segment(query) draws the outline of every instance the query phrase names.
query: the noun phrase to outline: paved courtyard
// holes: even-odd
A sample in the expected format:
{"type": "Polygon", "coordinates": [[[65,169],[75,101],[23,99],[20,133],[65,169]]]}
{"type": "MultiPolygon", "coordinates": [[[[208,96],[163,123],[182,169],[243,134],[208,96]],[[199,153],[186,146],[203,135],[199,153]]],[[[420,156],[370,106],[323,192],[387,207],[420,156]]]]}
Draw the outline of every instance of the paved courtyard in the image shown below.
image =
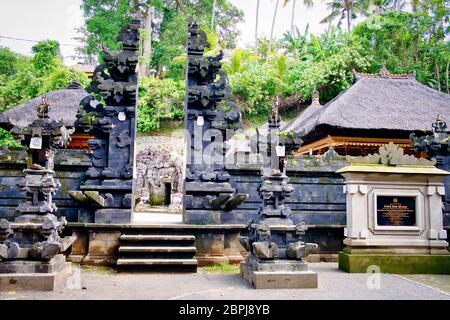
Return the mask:
{"type": "Polygon", "coordinates": [[[213,299],[267,299],[271,300],[304,299],[370,299],[383,300],[406,299],[443,299],[450,300],[450,275],[408,275],[348,274],[338,270],[336,263],[311,263],[310,268],[319,273],[319,289],[311,289],[258,290],[258,293],[236,274],[214,273],[208,273],[200,267],[198,274],[124,273],[117,273],[112,269],[86,267],[77,272],[69,283],[69,287],[55,292],[8,292],[0,293],[0,299],[5,300],[28,299],[105,299],[109,300],[120,299],[196,299],[202,300],[213,299]]]}

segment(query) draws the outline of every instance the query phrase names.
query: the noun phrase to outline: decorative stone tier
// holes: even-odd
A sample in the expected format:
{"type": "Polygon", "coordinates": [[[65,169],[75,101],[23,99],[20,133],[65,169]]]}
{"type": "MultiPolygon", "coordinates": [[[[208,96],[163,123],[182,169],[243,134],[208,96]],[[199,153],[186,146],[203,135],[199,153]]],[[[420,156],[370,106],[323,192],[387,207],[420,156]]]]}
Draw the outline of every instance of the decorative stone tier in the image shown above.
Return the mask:
{"type": "Polygon", "coordinates": [[[67,283],[66,282],[72,273],[72,268],[71,263],[65,261],[65,256],[60,254],[47,261],[35,261],[23,260],[5,261],[0,264],[0,291],[52,291],[66,287],[67,283]]]}
{"type": "Polygon", "coordinates": [[[301,288],[318,288],[318,277],[317,273],[308,270],[308,267],[306,263],[301,261],[285,260],[262,261],[256,258],[252,255],[248,260],[240,263],[240,275],[250,283],[254,287],[257,289],[278,289],[301,288]]]}
{"type": "Polygon", "coordinates": [[[157,224],[151,225],[129,224],[112,224],[108,225],[104,224],[88,223],[69,223],[66,229],[68,233],[73,233],[78,236],[73,246],[68,260],[88,265],[116,266],[119,255],[119,248],[125,244],[119,239],[125,235],[146,235],[171,236],[180,235],[184,237],[189,236],[195,237],[195,241],[194,245],[196,249],[195,258],[200,266],[222,263],[240,263],[245,255],[245,251],[239,243],[239,238],[241,231],[245,231],[246,225],[204,225],[182,224],[157,224]]]}

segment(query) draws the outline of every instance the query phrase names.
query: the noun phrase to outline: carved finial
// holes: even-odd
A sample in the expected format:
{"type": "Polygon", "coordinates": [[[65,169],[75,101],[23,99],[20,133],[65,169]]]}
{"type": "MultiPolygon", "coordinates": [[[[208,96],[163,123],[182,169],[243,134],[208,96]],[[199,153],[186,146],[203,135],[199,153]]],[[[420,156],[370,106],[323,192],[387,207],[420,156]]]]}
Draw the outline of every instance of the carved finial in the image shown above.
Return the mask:
{"type": "Polygon", "coordinates": [[[45,93],[41,98],[41,104],[37,107],[38,117],[42,119],[47,118],[48,118],[49,106],[49,104],[46,98],[46,97],[45,93]]]}
{"type": "Polygon", "coordinates": [[[81,84],[77,79],[73,79],[66,88],[67,89],[83,89],[83,88],[81,84]]]}
{"type": "Polygon", "coordinates": [[[333,146],[330,146],[328,150],[324,153],[324,159],[329,160],[333,159],[339,156],[339,154],[334,150],[333,146]]]}
{"type": "Polygon", "coordinates": [[[320,105],[319,96],[320,98],[319,91],[315,89],[314,90],[312,94],[312,100],[311,104],[320,105]]]}
{"type": "Polygon", "coordinates": [[[390,73],[389,72],[386,66],[387,65],[383,65],[380,70],[380,72],[379,72],[381,77],[385,77],[389,76],[390,73]]]}
{"type": "Polygon", "coordinates": [[[409,73],[407,77],[412,79],[416,79],[416,71],[414,70],[413,72],[409,73]]]}
{"type": "Polygon", "coordinates": [[[276,124],[280,123],[281,119],[279,115],[279,108],[280,100],[279,96],[277,96],[272,105],[272,108],[271,115],[269,119],[269,123],[276,124]]]}
{"type": "Polygon", "coordinates": [[[436,133],[446,133],[447,131],[447,125],[445,121],[441,115],[439,113],[436,118],[436,121],[432,124],[433,132],[436,133]]]}

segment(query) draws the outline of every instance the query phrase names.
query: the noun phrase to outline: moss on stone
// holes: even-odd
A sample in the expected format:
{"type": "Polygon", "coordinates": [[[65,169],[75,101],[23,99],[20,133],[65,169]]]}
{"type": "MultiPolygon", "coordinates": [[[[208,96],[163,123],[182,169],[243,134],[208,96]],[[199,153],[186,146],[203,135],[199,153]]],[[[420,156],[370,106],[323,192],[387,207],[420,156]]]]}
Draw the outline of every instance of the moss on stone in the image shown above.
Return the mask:
{"type": "Polygon", "coordinates": [[[377,254],[351,254],[344,252],[339,252],[339,269],[351,273],[366,273],[369,266],[376,266],[380,268],[380,272],[384,273],[405,274],[450,274],[450,255],[399,255],[377,254]]]}
{"type": "Polygon", "coordinates": [[[154,194],[152,194],[149,200],[151,205],[156,206],[163,205],[164,203],[164,197],[160,195],[154,194]]]}
{"type": "Polygon", "coordinates": [[[226,263],[223,263],[219,264],[215,264],[211,266],[208,266],[204,267],[204,271],[207,273],[228,273],[237,274],[240,272],[240,268],[239,265],[233,265],[226,263]]]}

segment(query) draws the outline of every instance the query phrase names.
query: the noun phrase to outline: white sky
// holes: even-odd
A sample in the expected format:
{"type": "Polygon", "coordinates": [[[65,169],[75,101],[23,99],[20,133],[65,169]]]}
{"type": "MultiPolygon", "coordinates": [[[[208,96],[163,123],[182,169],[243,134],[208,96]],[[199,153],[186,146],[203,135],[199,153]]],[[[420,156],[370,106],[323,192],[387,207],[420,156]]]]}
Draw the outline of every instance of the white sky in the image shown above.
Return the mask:
{"type": "MultiPolygon", "coordinates": [[[[78,45],[73,38],[77,35],[75,29],[83,24],[82,14],[80,8],[81,0],[16,0],[12,1],[0,0],[0,36],[35,40],[52,39],[59,41],[61,45],[61,50],[67,65],[71,65],[77,62],[71,57],[75,54],[73,46],[67,46],[63,44],[78,45]]],[[[317,0],[313,9],[306,9],[303,5],[303,0],[297,0],[295,24],[303,31],[307,23],[310,22],[310,31],[314,33],[321,33],[327,27],[318,23],[326,15],[325,2],[317,0]]],[[[253,44],[255,30],[256,0],[228,0],[244,12],[244,22],[238,25],[241,34],[238,45],[253,44]]],[[[259,36],[269,36],[276,0],[260,0],[259,36]]],[[[283,0],[280,1],[274,33],[275,37],[279,37],[290,28],[292,4],[282,7],[283,0]]],[[[31,48],[34,43],[30,42],[6,39],[0,37],[0,46],[6,46],[17,52],[24,54],[31,54],[31,48]]]]}

